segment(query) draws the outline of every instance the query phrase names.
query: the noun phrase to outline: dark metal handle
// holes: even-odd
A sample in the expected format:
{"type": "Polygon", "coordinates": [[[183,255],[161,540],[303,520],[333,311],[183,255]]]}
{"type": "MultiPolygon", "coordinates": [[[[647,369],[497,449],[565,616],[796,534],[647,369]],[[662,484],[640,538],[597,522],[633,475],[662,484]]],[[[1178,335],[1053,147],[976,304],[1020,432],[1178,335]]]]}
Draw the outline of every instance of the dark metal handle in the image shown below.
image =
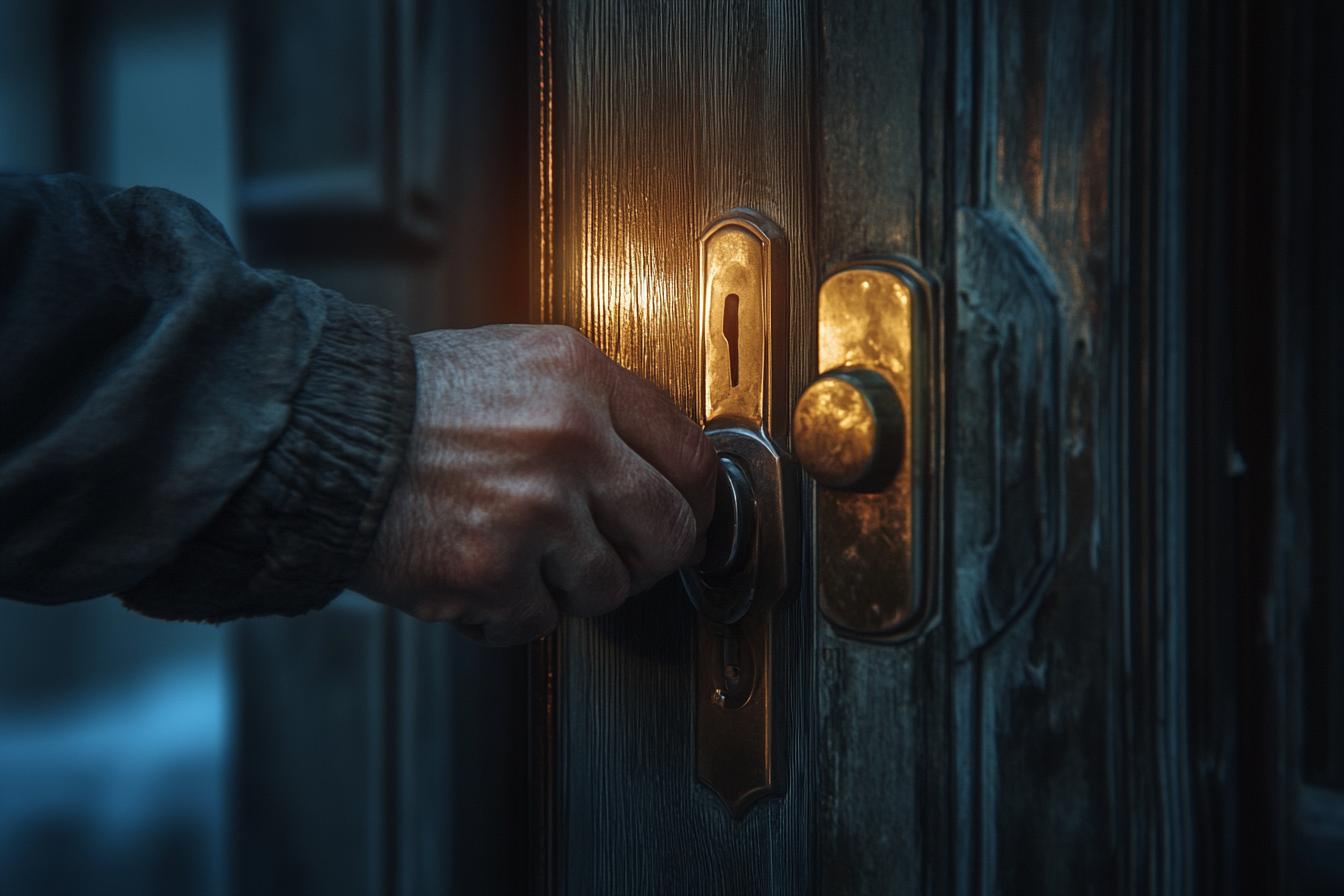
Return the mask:
{"type": "Polygon", "coordinates": [[[714,513],[706,534],[707,548],[705,556],[696,567],[696,573],[711,579],[723,579],[740,570],[751,552],[754,541],[756,517],[755,496],[746,473],[738,462],[730,457],[720,455],[719,460],[714,513]]]}

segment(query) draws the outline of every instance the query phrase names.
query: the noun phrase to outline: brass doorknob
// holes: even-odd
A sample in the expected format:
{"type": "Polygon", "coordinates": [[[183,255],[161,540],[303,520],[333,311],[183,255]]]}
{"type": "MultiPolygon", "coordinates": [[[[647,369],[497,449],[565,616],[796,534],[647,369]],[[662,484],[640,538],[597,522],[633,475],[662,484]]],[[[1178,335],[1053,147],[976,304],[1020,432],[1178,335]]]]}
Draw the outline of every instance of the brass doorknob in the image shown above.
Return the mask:
{"type": "Polygon", "coordinates": [[[792,420],[793,450],[798,461],[821,485],[841,491],[869,493],[882,491],[892,482],[903,460],[905,436],[905,415],[897,392],[887,377],[877,370],[860,366],[834,368],[822,374],[805,391],[795,407],[792,420]]]}

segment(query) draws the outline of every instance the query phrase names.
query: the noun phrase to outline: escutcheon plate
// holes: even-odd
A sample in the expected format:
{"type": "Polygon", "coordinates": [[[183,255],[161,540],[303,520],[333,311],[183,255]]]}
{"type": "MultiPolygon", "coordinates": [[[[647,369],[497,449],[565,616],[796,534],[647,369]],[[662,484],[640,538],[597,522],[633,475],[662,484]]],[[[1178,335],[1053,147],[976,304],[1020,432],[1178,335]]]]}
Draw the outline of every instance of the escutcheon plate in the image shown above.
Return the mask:
{"type": "Polygon", "coordinates": [[[785,778],[779,766],[777,728],[779,701],[772,658],[775,614],[798,588],[798,477],[791,459],[774,439],[787,428],[788,260],[786,240],[772,223],[748,209],[735,209],[705,230],[700,243],[700,344],[702,404],[707,433],[717,450],[746,479],[733,490],[738,499],[750,494],[751,523],[722,528],[742,541],[713,555],[734,556],[733,561],[683,569],[681,575],[690,598],[698,610],[697,777],[721,799],[731,816],[739,819],[764,796],[782,794],[785,778]]]}
{"type": "Polygon", "coordinates": [[[912,262],[896,259],[875,259],[851,263],[834,270],[821,285],[818,300],[818,372],[875,371],[890,383],[907,415],[897,472],[881,490],[865,494],[819,487],[817,495],[816,544],[819,608],[834,628],[844,637],[890,643],[916,638],[940,619],[937,580],[940,544],[942,391],[939,329],[934,282],[912,262]]]}

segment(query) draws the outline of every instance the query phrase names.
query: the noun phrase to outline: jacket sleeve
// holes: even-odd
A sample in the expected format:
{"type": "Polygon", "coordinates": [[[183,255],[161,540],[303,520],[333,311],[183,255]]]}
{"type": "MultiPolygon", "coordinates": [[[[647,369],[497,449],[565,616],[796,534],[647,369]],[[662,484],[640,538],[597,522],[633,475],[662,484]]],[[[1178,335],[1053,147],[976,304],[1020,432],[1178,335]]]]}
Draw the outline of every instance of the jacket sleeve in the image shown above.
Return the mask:
{"type": "Polygon", "coordinates": [[[292,615],[325,605],[357,572],[372,543],[404,451],[414,413],[414,361],[409,343],[390,313],[352,303],[307,281],[244,265],[219,224],[199,205],[170,191],[148,188],[113,190],[73,175],[0,179],[0,596],[48,605],[115,593],[131,608],[161,618],[215,621],[272,613],[292,615]]]}

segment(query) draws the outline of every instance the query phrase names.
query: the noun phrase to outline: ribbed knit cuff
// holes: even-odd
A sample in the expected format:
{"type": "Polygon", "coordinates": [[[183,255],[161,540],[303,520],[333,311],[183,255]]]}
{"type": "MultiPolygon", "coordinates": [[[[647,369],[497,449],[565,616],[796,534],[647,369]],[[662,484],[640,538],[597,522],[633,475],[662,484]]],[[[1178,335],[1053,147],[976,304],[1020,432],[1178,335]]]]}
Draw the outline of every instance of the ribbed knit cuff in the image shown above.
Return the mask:
{"type": "Polygon", "coordinates": [[[289,424],[253,475],[203,531],[183,546],[174,560],[119,596],[126,606],[145,615],[163,619],[220,622],[257,615],[297,615],[326,605],[360,570],[376,534],[406,448],[414,416],[415,362],[409,341],[391,313],[331,295],[328,316],[305,381],[293,401],[289,424]]]}

